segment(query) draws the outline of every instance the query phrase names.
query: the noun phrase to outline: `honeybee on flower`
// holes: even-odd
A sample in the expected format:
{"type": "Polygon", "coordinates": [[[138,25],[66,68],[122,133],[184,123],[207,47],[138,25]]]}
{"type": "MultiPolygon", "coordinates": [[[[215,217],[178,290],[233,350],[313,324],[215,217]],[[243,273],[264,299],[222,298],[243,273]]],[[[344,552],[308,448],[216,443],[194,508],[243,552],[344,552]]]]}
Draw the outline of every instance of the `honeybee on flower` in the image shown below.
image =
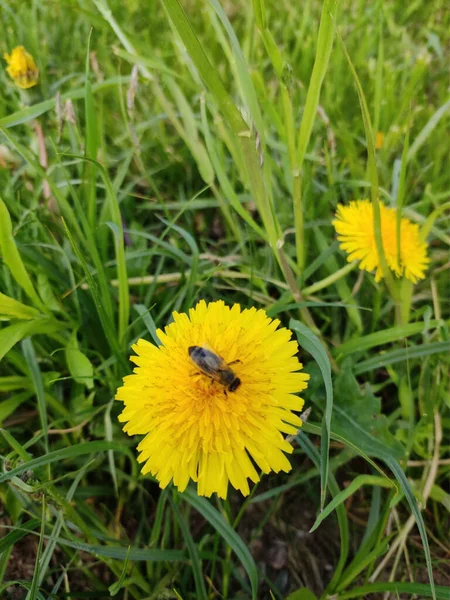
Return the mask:
{"type": "Polygon", "coordinates": [[[210,496],[214,493],[226,498],[229,483],[246,496],[250,491],[248,480],[260,481],[256,466],[264,473],[290,471],[291,465],[285,454],[292,453],[293,447],[282,434],[295,435],[302,424],[299,414],[305,402],[295,394],[306,388],[309,375],[301,372],[302,366],[297,357],[298,344],[291,340],[291,332],[267,316],[264,310],[254,308],[242,310],[238,303],[229,308],[221,301],[208,303],[201,301],[187,314],[173,313],[173,322],[157,334],[162,344],[158,347],[141,338],[132,348],[137,354],[130,359],[137,365],[133,374],[126,377],[116,396],[125,406],[118,420],[125,423],[124,429],[129,435],[142,434],[146,435],[138,446],[138,462],[143,463],[142,474],[151,473],[164,489],[171,481],[182,492],[191,479],[196,482],[199,495],[210,496]]]}

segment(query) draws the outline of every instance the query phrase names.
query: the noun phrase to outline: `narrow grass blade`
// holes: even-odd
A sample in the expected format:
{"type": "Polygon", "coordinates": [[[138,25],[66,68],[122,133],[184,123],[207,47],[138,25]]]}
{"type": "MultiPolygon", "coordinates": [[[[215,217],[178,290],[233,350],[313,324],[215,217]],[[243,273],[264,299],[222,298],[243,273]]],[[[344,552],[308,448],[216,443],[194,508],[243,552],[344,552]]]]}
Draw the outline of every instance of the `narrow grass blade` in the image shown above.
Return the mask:
{"type": "Polygon", "coordinates": [[[171,505],[178,522],[185,542],[188,550],[191,562],[196,592],[196,597],[199,600],[207,600],[208,596],[205,585],[201,562],[200,561],[196,545],[189,530],[188,524],[181,513],[175,501],[171,501],[171,505]]]}
{"type": "Polygon", "coordinates": [[[28,338],[22,341],[22,350],[31,375],[31,378],[36,395],[41,425],[44,436],[44,444],[47,454],[48,452],[48,426],[47,407],[44,395],[44,387],[41,372],[38,363],[37,358],[31,339],[28,338]]]}
{"type": "Polygon", "coordinates": [[[161,342],[158,337],[157,332],[157,328],[152,316],[151,317],[150,309],[147,309],[144,305],[140,304],[135,304],[134,308],[138,313],[144,322],[153,340],[157,346],[161,345],[161,342]]]}
{"type": "Polygon", "coordinates": [[[97,557],[106,557],[121,561],[124,561],[128,555],[128,560],[135,561],[166,562],[186,561],[188,557],[185,551],[181,550],[160,550],[130,547],[99,545],[91,544],[59,538],[59,545],[66,546],[81,551],[86,552],[97,557]]]}
{"type": "Polygon", "coordinates": [[[361,486],[368,485],[390,488],[395,487],[392,481],[387,478],[369,475],[360,475],[353,480],[348,487],[337,494],[318,516],[310,531],[312,533],[326,517],[349,497],[355,493],[361,486]]]}
{"type": "Polygon", "coordinates": [[[118,594],[120,590],[124,585],[125,579],[127,573],[129,554],[131,547],[132,546],[128,546],[128,550],[123,566],[121,574],[117,582],[110,585],[108,589],[111,596],[113,597],[118,594]]]}
{"type": "Polygon", "coordinates": [[[357,352],[361,352],[368,349],[398,341],[410,336],[419,334],[424,331],[426,327],[431,328],[439,327],[440,322],[437,320],[432,320],[427,323],[423,322],[413,323],[406,325],[402,325],[357,338],[349,340],[338,347],[333,353],[336,356],[345,356],[357,352]]]}
{"type": "Polygon", "coordinates": [[[85,160],[93,165],[99,172],[107,191],[107,198],[110,212],[115,228],[113,231],[115,239],[115,250],[117,266],[117,276],[119,284],[119,321],[118,326],[120,343],[122,343],[126,329],[128,325],[130,307],[126,260],[125,255],[124,236],[122,218],[116,193],[107,172],[101,164],[94,160],[85,158],[85,160]]]}
{"type": "Polygon", "coordinates": [[[385,460],[387,464],[396,478],[407,500],[411,510],[415,518],[416,522],[421,538],[426,561],[431,590],[431,594],[434,600],[436,600],[436,593],[434,581],[432,562],[428,539],[425,524],[414,493],[404,472],[398,462],[388,455],[385,460]]]}
{"type": "Polygon", "coordinates": [[[100,319],[106,336],[112,350],[116,356],[119,363],[127,370],[128,366],[124,356],[121,350],[112,324],[108,314],[106,312],[100,291],[94,278],[91,273],[84,257],[73,237],[64,220],[63,221],[64,227],[69,240],[76,255],[82,266],[92,294],[97,310],[100,319]]]}
{"type": "Polygon", "coordinates": [[[350,591],[338,594],[335,600],[349,600],[354,598],[359,599],[369,595],[386,592],[390,592],[393,594],[407,594],[416,595],[420,598],[431,597],[437,600],[449,600],[449,591],[448,587],[438,586],[433,589],[430,585],[417,583],[397,582],[381,582],[357,587],[350,591]]]}
{"type": "Polygon", "coordinates": [[[406,160],[408,162],[413,158],[420,148],[425,142],[441,119],[450,108],[450,99],[437,110],[424,127],[420,132],[412,144],[408,151],[406,160]]]}
{"type": "Polygon", "coordinates": [[[265,145],[264,138],[264,125],[253,82],[248,71],[248,68],[238,39],[224,10],[218,0],[210,0],[210,3],[226,31],[233,51],[234,65],[238,83],[241,90],[243,98],[249,110],[261,140],[263,150],[265,145]]]}
{"type": "MultiPolygon", "coordinates": [[[[86,121],[85,130],[85,147],[86,157],[95,160],[97,159],[98,146],[97,121],[91,82],[89,78],[90,74],[90,43],[92,32],[92,28],[88,36],[86,53],[85,70],[85,95],[84,99],[85,107],[85,117],[86,121]]],[[[94,231],[96,224],[96,172],[94,167],[91,163],[87,162],[85,166],[87,217],[90,226],[94,231]]]]}
{"type": "Polygon", "coordinates": [[[388,365],[396,363],[441,353],[447,356],[450,351],[450,342],[434,342],[428,344],[398,349],[387,352],[358,363],[354,367],[354,373],[357,375],[370,371],[382,368],[388,365]]]}
{"type": "Polygon", "coordinates": [[[393,299],[397,300],[397,289],[391,272],[386,262],[381,231],[381,217],[379,199],[379,184],[375,152],[375,145],[373,137],[373,131],[365,94],[354,66],[343,40],[338,31],[337,33],[341,46],[347,61],[357,89],[364,126],[368,156],[367,163],[371,186],[371,197],[373,206],[374,224],[374,236],[378,257],[386,283],[393,299]]]}
{"type": "MultiPolygon", "coordinates": [[[[29,122],[50,111],[54,110],[56,102],[56,98],[52,98],[17,111],[0,119],[0,127],[8,128],[25,123],[29,122]]],[[[94,94],[98,92],[110,90],[122,85],[127,85],[130,81],[130,76],[117,76],[92,85],[92,91],[94,94]]],[[[61,95],[61,101],[82,99],[85,94],[85,87],[72,90],[61,95]]]]}
{"type": "Polygon", "coordinates": [[[19,475],[28,470],[33,470],[52,463],[89,454],[111,450],[119,452],[128,453],[128,448],[122,443],[117,442],[93,441],[66,447],[56,450],[37,458],[28,461],[4,473],[0,474],[0,483],[11,480],[12,477],[19,475]]]}
{"type": "Polygon", "coordinates": [[[334,0],[325,0],[323,4],[318,36],[316,53],[314,65],[309,85],[297,142],[297,163],[295,167],[295,175],[299,189],[298,193],[294,195],[294,212],[296,235],[297,260],[299,267],[303,271],[305,260],[304,215],[301,187],[301,170],[315,120],[323,81],[327,70],[332,48],[334,36],[334,19],[336,15],[338,2],[334,0]]]}
{"type": "Polygon", "coordinates": [[[28,535],[38,527],[41,522],[41,519],[30,519],[24,523],[15,527],[12,531],[0,539],[0,555],[4,552],[9,548],[15,545],[19,540],[28,535]]]}
{"type": "Polygon", "coordinates": [[[320,505],[322,510],[324,506],[327,488],[329,465],[329,449],[332,413],[333,409],[333,386],[331,376],[331,367],[329,359],[323,346],[319,339],[304,325],[298,321],[291,319],[289,324],[289,328],[295,331],[299,343],[305,350],[311,354],[319,366],[324,381],[326,392],[326,407],[323,418],[322,425],[321,450],[321,500],[320,505]]]}
{"type": "Polygon", "coordinates": [[[41,528],[37,552],[36,555],[35,566],[30,590],[26,597],[26,600],[36,600],[38,589],[41,570],[41,561],[43,546],[45,530],[46,518],[46,498],[45,493],[42,497],[41,522],[41,528]]]}
{"type": "Polygon", "coordinates": [[[257,568],[253,558],[249,551],[247,546],[237,533],[231,527],[225,520],[221,514],[204,498],[199,497],[193,489],[188,488],[180,496],[195,508],[216,530],[223,538],[236,554],[240,560],[249,577],[252,590],[252,599],[256,600],[257,596],[258,580],[257,568]]]}
{"type": "MultiPolygon", "coordinates": [[[[340,553],[339,560],[334,570],[333,576],[328,585],[325,591],[326,593],[334,591],[336,585],[339,581],[342,572],[346,563],[349,551],[349,523],[345,507],[341,504],[336,507],[336,513],[340,535],[340,553]]],[[[318,470],[321,466],[321,458],[316,448],[304,432],[300,431],[295,438],[318,470]]],[[[331,494],[334,498],[339,492],[339,487],[333,474],[334,473],[330,473],[327,483],[331,494]]]]}

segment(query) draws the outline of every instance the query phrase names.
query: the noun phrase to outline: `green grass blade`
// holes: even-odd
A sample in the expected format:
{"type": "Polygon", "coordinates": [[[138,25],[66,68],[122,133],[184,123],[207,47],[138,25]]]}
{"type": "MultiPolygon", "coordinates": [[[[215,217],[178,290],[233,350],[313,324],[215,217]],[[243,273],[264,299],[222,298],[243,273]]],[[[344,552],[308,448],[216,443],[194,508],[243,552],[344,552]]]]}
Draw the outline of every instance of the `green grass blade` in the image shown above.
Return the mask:
{"type": "Polygon", "coordinates": [[[415,518],[416,522],[421,538],[426,561],[432,596],[434,600],[436,600],[436,593],[434,581],[432,562],[428,539],[425,524],[423,518],[413,491],[407,478],[399,463],[394,459],[388,455],[385,460],[390,469],[396,478],[407,500],[411,510],[415,518]]]}
{"type": "Polygon", "coordinates": [[[24,523],[15,527],[12,531],[0,539],[0,554],[1,554],[16,544],[19,540],[28,535],[38,527],[41,522],[41,519],[30,519],[24,523]]]}
{"type": "Polygon", "coordinates": [[[198,496],[193,489],[188,488],[180,496],[198,511],[214,528],[223,538],[236,554],[240,560],[249,577],[252,590],[252,599],[256,600],[257,596],[258,580],[258,575],[256,565],[252,556],[249,551],[247,546],[237,533],[231,527],[225,520],[221,514],[204,498],[198,496]]]}
{"type": "MultiPolygon", "coordinates": [[[[97,123],[97,119],[93,97],[92,86],[89,78],[90,56],[90,45],[92,30],[91,28],[88,36],[86,53],[85,70],[85,95],[84,99],[85,105],[85,117],[86,121],[85,132],[85,140],[86,138],[85,149],[86,157],[95,160],[97,159],[98,146],[97,123]]],[[[96,171],[94,167],[91,163],[87,162],[85,166],[86,193],[87,213],[87,218],[90,226],[94,231],[96,224],[96,171]]]]}
{"type": "MultiPolygon", "coordinates": [[[[4,117],[0,118],[0,127],[8,128],[29,122],[50,111],[54,110],[56,103],[56,99],[52,98],[32,105],[22,109],[4,117]]],[[[117,86],[129,84],[130,80],[130,76],[117,76],[92,85],[92,91],[94,94],[116,88],[117,86]]],[[[72,90],[61,95],[61,101],[82,99],[85,95],[85,87],[72,90]]]]}
{"type": "Polygon", "coordinates": [[[329,451],[332,411],[333,411],[333,386],[331,376],[331,366],[326,352],[320,340],[304,325],[298,321],[291,319],[289,324],[289,328],[295,331],[299,343],[307,352],[311,354],[319,366],[324,381],[326,392],[326,407],[322,422],[321,453],[321,500],[320,505],[322,510],[324,506],[328,482],[329,460],[329,451]]]}
{"type": "Polygon", "coordinates": [[[449,600],[449,591],[448,587],[438,586],[433,589],[430,585],[417,583],[395,582],[381,582],[357,587],[350,591],[338,594],[335,600],[349,600],[355,598],[360,599],[368,595],[377,594],[385,592],[400,594],[404,594],[417,595],[418,598],[424,598],[431,597],[437,600],[449,600]]]}
{"type": "Polygon", "coordinates": [[[31,339],[29,338],[22,341],[22,350],[31,375],[31,378],[36,395],[41,425],[44,436],[44,444],[47,454],[49,449],[48,440],[48,426],[47,407],[44,395],[44,387],[42,377],[37,358],[31,339]]]}
{"type": "Polygon", "coordinates": [[[298,266],[303,271],[305,260],[304,215],[301,187],[301,171],[315,120],[323,81],[327,70],[332,48],[334,36],[334,19],[336,18],[338,2],[334,0],[324,0],[319,29],[315,59],[307,94],[297,142],[297,163],[295,167],[295,174],[300,190],[294,197],[294,212],[296,235],[296,245],[298,266]]]}
{"type": "Polygon", "coordinates": [[[408,151],[406,159],[407,162],[411,161],[421,147],[425,142],[439,122],[450,108],[450,98],[437,110],[424,127],[420,132],[414,141],[411,145],[408,151]]]}
{"type": "Polygon", "coordinates": [[[14,278],[29,297],[37,308],[43,312],[47,312],[47,308],[40,299],[28,274],[16,245],[13,235],[12,224],[9,212],[4,201],[0,197],[0,250],[4,261],[10,270],[14,278]]]}
{"type": "Polygon", "coordinates": [[[434,343],[424,344],[417,346],[411,346],[390,351],[360,362],[354,366],[354,373],[357,375],[370,371],[379,369],[389,365],[417,358],[423,358],[435,354],[442,354],[446,357],[450,351],[450,342],[432,342],[434,343]]]}
{"type": "Polygon", "coordinates": [[[382,268],[383,276],[393,299],[397,300],[397,289],[391,272],[387,264],[384,250],[381,229],[381,217],[379,199],[379,183],[375,152],[375,145],[373,137],[373,130],[367,103],[363,89],[352,61],[342,38],[338,31],[337,34],[343,51],[346,58],[356,86],[363,120],[367,146],[368,158],[367,162],[371,186],[371,198],[373,207],[374,223],[374,235],[378,257],[382,268]]]}
{"type": "Polygon", "coordinates": [[[416,335],[424,332],[426,328],[431,328],[439,327],[440,321],[436,320],[432,320],[427,323],[423,322],[413,323],[406,325],[401,325],[364,336],[348,340],[335,349],[333,353],[336,356],[345,356],[357,352],[361,352],[377,346],[380,346],[404,339],[410,336],[416,335]]]}
{"type": "Polygon", "coordinates": [[[217,16],[225,29],[230,41],[233,53],[234,60],[234,64],[237,81],[241,90],[243,98],[249,110],[261,140],[262,148],[265,148],[264,135],[265,128],[254,85],[249,73],[247,64],[237,37],[224,10],[218,0],[210,0],[210,4],[213,8],[217,16]]]}
{"type": "Polygon", "coordinates": [[[30,321],[24,321],[13,324],[3,328],[0,331],[0,361],[13,346],[25,337],[37,334],[45,334],[50,335],[65,327],[65,325],[53,319],[47,318],[43,318],[30,321]]]}
{"type": "Polygon", "coordinates": [[[126,369],[129,368],[119,345],[119,343],[115,334],[113,325],[105,309],[103,299],[104,296],[101,294],[96,281],[92,275],[84,257],[78,246],[77,246],[73,237],[65,222],[63,221],[66,233],[74,251],[83,268],[92,295],[106,336],[110,345],[111,349],[116,356],[119,363],[126,369]]]}
{"type": "Polygon", "coordinates": [[[66,546],[81,551],[86,552],[96,557],[106,557],[121,561],[125,561],[127,556],[130,561],[170,562],[186,561],[188,557],[185,551],[181,550],[161,550],[138,548],[131,546],[126,547],[102,545],[91,544],[60,538],[58,543],[62,546],[66,546]]]}
{"type": "Polygon", "coordinates": [[[192,566],[193,575],[195,583],[196,597],[199,600],[207,600],[208,596],[205,585],[202,567],[198,554],[196,545],[189,530],[188,524],[181,513],[177,505],[175,500],[170,502],[179,525],[185,542],[187,547],[192,566]]]}
{"type": "Polygon", "coordinates": [[[41,522],[41,529],[39,539],[38,547],[36,555],[35,566],[30,590],[26,597],[26,600],[36,600],[38,592],[39,581],[41,573],[41,562],[44,538],[45,531],[46,517],[46,498],[45,493],[42,497],[41,522]]]}
{"type": "Polygon", "coordinates": [[[392,481],[387,478],[383,478],[378,476],[366,475],[360,475],[353,480],[348,487],[337,494],[327,506],[322,511],[317,518],[314,524],[310,530],[311,534],[317,528],[324,519],[330,515],[333,510],[334,510],[348,498],[364,485],[369,485],[390,488],[394,487],[392,481]]]}
{"type": "Polygon", "coordinates": [[[119,283],[119,321],[118,326],[120,342],[123,342],[124,335],[128,325],[130,308],[129,291],[125,253],[123,226],[119,203],[113,186],[107,172],[101,164],[94,160],[86,158],[85,160],[97,168],[100,174],[107,191],[107,198],[109,206],[109,210],[114,224],[113,232],[115,240],[115,250],[117,266],[117,275],[119,283]]]}
{"type": "MultiPolygon", "coordinates": [[[[326,593],[334,591],[346,563],[349,551],[349,524],[347,514],[343,505],[339,504],[336,509],[337,518],[340,536],[340,553],[338,562],[333,572],[333,576],[326,589],[326,593]]],[[[318,470],[321,466],[321,458],[316,448],[303,431],[300,431],[296,437],[300,445],[318,470]]],[[[333,474],[334,473],[330,473],[327,482],[332,498],[339,494],[339,487],[333,474]]]]}
{"type": "Polygon", "coordinates": [[[66,447],[56,450],[37,458],[28,461],[4,473],[0,474],[0,483],[11,480],[12,477],[19,475],[28,470],[33,470],[38,468],[55,462],[90,454],[111,450],[126,453],[128,453],[128,448],[121,443],[117,442],[95,441],[91,441],[66,447]]]}

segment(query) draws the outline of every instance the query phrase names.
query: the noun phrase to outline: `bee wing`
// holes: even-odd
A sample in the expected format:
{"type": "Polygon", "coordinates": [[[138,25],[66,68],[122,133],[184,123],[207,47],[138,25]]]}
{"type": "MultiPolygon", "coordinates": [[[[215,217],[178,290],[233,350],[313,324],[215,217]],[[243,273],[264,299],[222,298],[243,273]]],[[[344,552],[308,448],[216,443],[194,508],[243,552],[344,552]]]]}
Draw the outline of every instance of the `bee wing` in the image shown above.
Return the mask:
{"type": "Polygon", "coordinates": [[[217,378],[220,372],[228,369],[226,362],[219,356],[207,348],[198,346],[191,354],[191,357],[197,366],[206,374],[214,378],[217,378]]]}

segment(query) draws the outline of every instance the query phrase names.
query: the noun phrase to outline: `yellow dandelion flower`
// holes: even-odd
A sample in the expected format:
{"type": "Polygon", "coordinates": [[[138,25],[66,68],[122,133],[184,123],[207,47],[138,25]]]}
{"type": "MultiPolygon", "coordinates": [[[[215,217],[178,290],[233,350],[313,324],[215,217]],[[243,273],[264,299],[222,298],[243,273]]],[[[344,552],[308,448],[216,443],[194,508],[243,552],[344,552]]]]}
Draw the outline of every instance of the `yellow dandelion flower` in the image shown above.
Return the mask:
{"type": "Polygon", "coordinates": [[[375,144],[375,148],[378,150],[382,148],[384,141],[384,133],[380,131],[379,130],[376,134],[375,144]]]}
{"type": "Polygon", "coordinates": [[[34,86],[38,83],[39,71],[31,54],[28,53],[23,46],[17,46],[12,50],[10,54],[5,53],[4,57],[8,65],[6,70],[19,88],[26,89],[34,86]]]}
{"type": "Polygon", "coordinates": [[[246,495],[250,494],[248,479],[257,482],[259,478],[256,466],[265,473],[291,470],[291,464],[285,455],[294,449],[281,433],[295,434],[303,423],[295,411],[301,411],[304,401],[294,394],[306,388],[309,375],[299,372],[303,368],[296,356],[298,343],[290,341],[291,332],[285,328],[279,328],[280,322],[269,318],[264,311],[253,308],[242,310],[238,303],[230,307],[219,301],[208,303],[201,301],[187,314],[172,313],[174,321],[158,334],[162,345],[158,347],[141,338],[133,347],[137,355],[130,358],[138,367],[125,379],[115,398],[124,402],[124,408],[118,419],[126,424],[123,429],[130,435],[145,434],[138,447],[140,463],[144,463],[142,473],[151,473],[164,489],[171,481],[182,492],[191,479],[197,483],[198,495],[210,496],[215,492],[222,498],[226,498],[228,483],[246,495]]]}
{"type": "MultiPolygon", "coordinates": [[[[406,218],[402,216],[400,227],[400,258],[398,253],[397,208],[388,208],[380,202],[382,242],[387,264],[397,277],[405,277],[414,283],[423,278],[429,262],[427,255],[427,243],[420,240],[419,227],[406,218]]],[[[348,253],[347,261],[361,260],[360,269],[371,271],[375,271],[375,278],[378,282],[383,276],[382,270],[377,251],[374,233],[373,206],[369,200],[352,201],[347,207],[339,204],[333,224],[338,235],[341,249],[348,253]]]]}

